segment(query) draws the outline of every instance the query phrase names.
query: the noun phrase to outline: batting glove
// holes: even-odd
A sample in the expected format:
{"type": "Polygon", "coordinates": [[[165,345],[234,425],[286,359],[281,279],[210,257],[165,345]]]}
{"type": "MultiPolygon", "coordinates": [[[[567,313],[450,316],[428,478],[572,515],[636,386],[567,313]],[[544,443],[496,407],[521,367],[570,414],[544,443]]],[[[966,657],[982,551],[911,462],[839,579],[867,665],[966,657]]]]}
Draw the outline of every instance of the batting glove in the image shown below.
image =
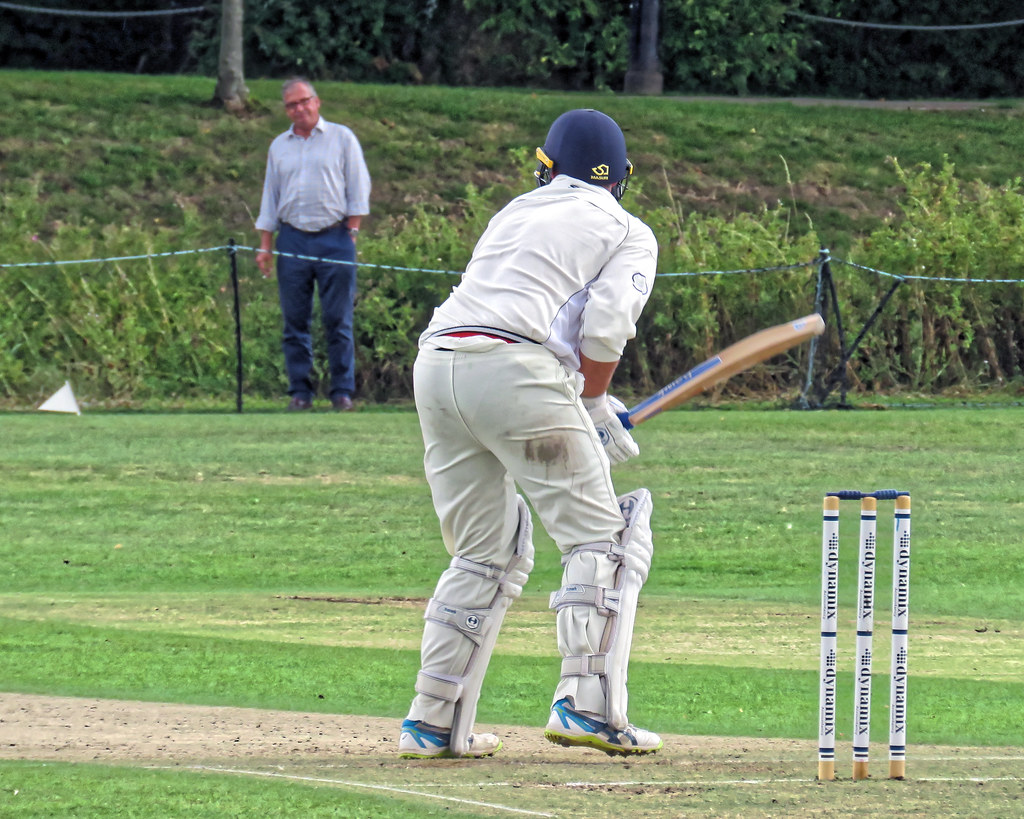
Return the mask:
{"type": "Polygon", "coordinates": [[[639,448],[629,433],[624,427],[618,415],[627,411],[625,405],[617,399],[606,394],[595,397],[582,399],[583,405],[587,410],[593,422],[600,440],[611,463],[614,464],[621,463],[639,454],[639,448]]]}

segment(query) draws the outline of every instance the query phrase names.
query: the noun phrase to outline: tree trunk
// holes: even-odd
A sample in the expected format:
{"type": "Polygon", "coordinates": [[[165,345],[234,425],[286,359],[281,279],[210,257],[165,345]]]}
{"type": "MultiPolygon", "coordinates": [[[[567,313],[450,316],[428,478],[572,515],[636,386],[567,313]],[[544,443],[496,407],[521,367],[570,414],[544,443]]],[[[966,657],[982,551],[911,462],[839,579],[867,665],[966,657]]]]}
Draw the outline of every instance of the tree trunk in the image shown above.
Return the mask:
{"type": "Polygon", "coordinates": [[[659,0],[634,0],[631,4],[631,54],[629,68],[625,76],[624,92],[629,94],[652,95],[661,95],[663,88],[663,76],[661,72],[657,55],[659,39],[658,27],[659,21],[659,0]]]}
{"type": "Polygon", "coordinates": [[[218,80],[214,96],[214,101],[223,105],[227,110],[237,112],[245,109],[249,92],[244,80],[243,34],[243,0],[224,0],[222,8],[221,35],[218,70],[218,80]]]}

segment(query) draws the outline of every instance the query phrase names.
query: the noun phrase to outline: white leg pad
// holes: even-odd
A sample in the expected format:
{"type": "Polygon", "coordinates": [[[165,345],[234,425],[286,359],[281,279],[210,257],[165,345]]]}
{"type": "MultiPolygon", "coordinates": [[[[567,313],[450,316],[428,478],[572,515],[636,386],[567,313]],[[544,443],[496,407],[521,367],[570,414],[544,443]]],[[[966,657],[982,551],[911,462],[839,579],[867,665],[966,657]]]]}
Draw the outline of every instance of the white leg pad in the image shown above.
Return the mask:
{"type": "Polygon", "coordinates": [[[564,557],[563,587],[551,595],[551,607],[557,611],[559,646],[563,655],[562,679],[556,699],[567,693],[573,694],[575,708],[603,713],[606,721],[618,731],[628,728],[627,670],[639,593],[647,578],[653,554],[653,540],[650,524],[652,500],[649,490],[639,489],[617,498],[626,524],[618,543],[596,543],[577,546],[564,557]]]}
{"type": "Polygon", "coordinates": [[[452,752],[458,756],[468,753],[482,683],[505,614],[512,602],[520,596],[534,563],[534,549],[532,541],[532,521],[528,507],[522,497],[518,497],[519,524],[515,537],[514,552],[506,567],[478,563],[459,556],[452,559],[449,569],[464,573],[467,582],[477,587],[483,597],[489,597],[489,602],[482,608],[464,608],[433,598],[428,604],[424,619],[457,633],[455,641],[470,641],[469,657],[460,673],[450,674],[419,672],[415,687],[416,693],[455,703],[450,744],[452,752]]]}

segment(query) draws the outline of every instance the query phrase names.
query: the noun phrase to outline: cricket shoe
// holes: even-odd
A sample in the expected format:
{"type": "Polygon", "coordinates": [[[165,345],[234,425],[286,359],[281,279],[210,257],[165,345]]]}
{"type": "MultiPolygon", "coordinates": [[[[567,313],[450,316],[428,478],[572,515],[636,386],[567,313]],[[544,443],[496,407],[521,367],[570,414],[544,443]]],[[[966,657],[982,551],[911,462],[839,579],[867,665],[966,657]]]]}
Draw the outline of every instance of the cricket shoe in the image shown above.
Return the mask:
{"type": "Polygon", "coordinates": [[[653,753],[662,748],[663,743],[658,734],[630,725],[620,732],[606,723],[573,709],[568,699],[563,698],[552,706],[551,713],[545,732],[545,738],[553,743],[568,747],[573,746],[591,747],[602,751],[609,755],[636,755],[653,753]]]}
{"type": "MultiPolygon", "coordinates": [[[[432,726],[420,721],[405,719],[402,724],[399,746],[399,757],[406,759],[429,759],[452,758],[456,756],[450,749],[450,730],[432,726]]],[[[477,758],[490,757],[502,747],[502,742],[496,735],[487,733],[475,733],[470,735],[469,749],[461,758],[477,758]]]]}

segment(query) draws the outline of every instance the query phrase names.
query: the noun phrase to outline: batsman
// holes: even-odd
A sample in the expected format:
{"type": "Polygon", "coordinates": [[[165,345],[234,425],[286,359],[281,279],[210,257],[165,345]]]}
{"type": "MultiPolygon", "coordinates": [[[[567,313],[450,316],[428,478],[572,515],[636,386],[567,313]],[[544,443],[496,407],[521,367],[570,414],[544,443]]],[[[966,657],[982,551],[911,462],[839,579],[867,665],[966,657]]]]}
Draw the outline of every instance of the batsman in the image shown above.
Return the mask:
{"type": "Polygon", "coordinates": [[[425,447],[424,467],[450,562],[427,605],[415,697],[401,729],[399,751],[403,758],[487,757],[503,746],[498,736],[473,731],[482,682],[507,609],[520,596],[534,563],[530,505],[562,554],[563,585],[551,595],[562,667],[545,731],[546,739],[564,746],[587,746],[618,755],[650,754],[663,747],[659,735],[631,725],[627,716],[627,671],[638,595],[649,573],[653,551],[650,492],[644,488],[616,495],[609,467],[640,453],[617,414],[626,408],[607,394],[611,379],[654,283],[658,249],[652,230],[619,204],[632,172],[622,131],[612,118],[596,110],[578,108],[556,118],[538,152],[537,188],[516,198],[495,215],[480,238],[460,283],[436,310],[421,337],[414,371],[415,399],[425,447]]]}

